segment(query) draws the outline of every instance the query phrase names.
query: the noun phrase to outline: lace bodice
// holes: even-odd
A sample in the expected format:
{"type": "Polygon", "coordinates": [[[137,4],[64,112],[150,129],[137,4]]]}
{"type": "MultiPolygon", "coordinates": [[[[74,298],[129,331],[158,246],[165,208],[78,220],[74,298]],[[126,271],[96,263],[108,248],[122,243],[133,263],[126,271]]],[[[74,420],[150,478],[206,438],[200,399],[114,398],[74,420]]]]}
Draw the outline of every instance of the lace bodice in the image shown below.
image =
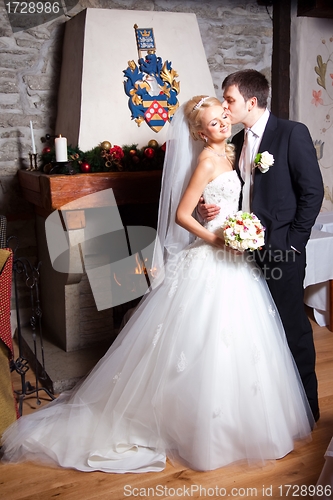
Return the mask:
{"type": "Polygon", "coordinates": [[[207,185],[203,193],[205,203],[218,205],[221,209],[219,215],[213,220],[204,224],[209,231],[213,231],[221,226],[227,216],[231,215],[237,212],[238,208],[241,185],[239,178],[235,170],[221,174],[207,185]]]}

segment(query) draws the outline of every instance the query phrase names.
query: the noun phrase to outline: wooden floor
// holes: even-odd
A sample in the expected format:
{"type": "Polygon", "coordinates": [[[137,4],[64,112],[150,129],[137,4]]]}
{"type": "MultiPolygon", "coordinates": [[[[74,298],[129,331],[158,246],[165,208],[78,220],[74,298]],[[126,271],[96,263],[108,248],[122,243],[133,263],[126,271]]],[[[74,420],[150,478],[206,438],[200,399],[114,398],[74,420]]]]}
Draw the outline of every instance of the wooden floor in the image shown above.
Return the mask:
{"type": "MultiPolygon", "coordinates": [[[[132,474],[110,474],[95,472],[87,473],[71,470],[41,466],[30,463],[11,465],[0,464],[0,499],[5,500],[105,500],[131,498],[219,498],[228,497],[237,498],[285,498],[290,497],[313,498],[304,495],[305,487],[301,490],[302,485],[315,485],[324,463],[324,453],[333,434],[333,333],[324,327],[320,327],[311,320],[313,325],[317,356],[317,373],[319,381],[319,390],[321,417],[313,433],[311,442],[278,461],[268,464],[263,468],[247,468],[239,466],[232,466],[208,472],[198,472],[188,469],[181,465],[167,463],[166,469],[160,473],[132,474]]],[[[31,413],[37,408],[36,401],[33,397],[24,401],[23,414],[31,413]]],[[[19,377],[14,375],[14,385],[19,386],[19,377]]],[[[33,384],[33,375],[31,371],[30,379],[33,384]]]]}

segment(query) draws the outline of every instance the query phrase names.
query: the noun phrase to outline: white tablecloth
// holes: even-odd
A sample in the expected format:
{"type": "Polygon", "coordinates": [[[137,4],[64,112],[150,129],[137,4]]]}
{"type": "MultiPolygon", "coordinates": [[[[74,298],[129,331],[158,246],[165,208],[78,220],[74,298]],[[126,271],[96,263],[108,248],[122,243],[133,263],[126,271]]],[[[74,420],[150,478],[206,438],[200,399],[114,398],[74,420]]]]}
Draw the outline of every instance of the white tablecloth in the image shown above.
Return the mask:
{"type": "Polygon", "coordinates": [[[306,247],[306,252],[307,262],[306,273],[304,283],[304,287],[320,283],[333,279],[333,233],[324,232],[316,229],[312,229],[311,236],[306,247]]]}
{"type": "Polygon", "coordinates": [[[332,438],[325,454],[325,463],[317,483],[316,488],[316,494],[313,498],[324,500],[332,499],[333,485],[333,438],[332,438]],[[318,488],[319,485],[324,488],[318,488]]]}
{"type": "Polygon", "coordinates": [[[329,211],[331,212],[323,212],[319,214],[313,227],[315,229],[321,230],[326,232],[333,233],[333,211],[329,211]]]}
{"type": "Polygon", "coordinates": [[[306,304],[314,309],[314,315],[316,322],[321,326],[329,325],[329,285],[328,280],[333,279],[333,212],[326,212],[319,215],[312,231],[311,236],[306,248],[307,256],[307,263],[306,274],[304,282],[305,291],[304,300],[306,304]]]}

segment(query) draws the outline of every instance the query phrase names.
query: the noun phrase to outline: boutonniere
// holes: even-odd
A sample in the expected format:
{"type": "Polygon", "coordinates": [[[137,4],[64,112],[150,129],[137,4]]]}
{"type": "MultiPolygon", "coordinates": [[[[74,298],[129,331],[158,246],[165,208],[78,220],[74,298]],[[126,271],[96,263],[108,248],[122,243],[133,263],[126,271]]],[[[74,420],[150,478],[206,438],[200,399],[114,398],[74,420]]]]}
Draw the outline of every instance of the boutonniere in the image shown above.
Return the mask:
{"type": "Polygon", "coordinates": [[[258,167],[259,169],[262,173],[266,173],[269,169],[274,163],[274,157],[267,151],[266,151],[262,153],[258,153],[255,157],[254,162],[254,167],[258,167]]]}

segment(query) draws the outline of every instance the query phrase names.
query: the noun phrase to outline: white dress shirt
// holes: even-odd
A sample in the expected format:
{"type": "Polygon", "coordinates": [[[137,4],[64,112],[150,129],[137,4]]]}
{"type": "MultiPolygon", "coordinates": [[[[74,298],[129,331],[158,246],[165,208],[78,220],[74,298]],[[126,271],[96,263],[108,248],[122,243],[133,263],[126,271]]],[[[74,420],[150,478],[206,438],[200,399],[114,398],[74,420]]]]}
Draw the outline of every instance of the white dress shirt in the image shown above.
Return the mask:
{"type": "Polygon", "coordinates": [[[240,159],[239,166],[241,175],[245,183],[243,187],[243,200],[242,209],[247,212],[251,210],[251,202],[252,194],[253,176],[252,174],[254,166],[254,159],[258,152],[261,141],[270,113],[267,108],[266,108],[263,114],[251,128],[245,128],[245,136],[243,148],[240,159]]]}
{"type": "MultiPolygon", "coordinates": [[[[262,138],[268,121],[270,115],[270,111],[266,108],[263,114],[253,126],[249,129],[253,135],[251,142],[252,147],[251,156],[251,160],[253,166],[254,164],[254,160],[256,155],[257,155],[262,138]]],[[[253,177],[251,177],[251,185],[253,182],[253,177]]]]}

